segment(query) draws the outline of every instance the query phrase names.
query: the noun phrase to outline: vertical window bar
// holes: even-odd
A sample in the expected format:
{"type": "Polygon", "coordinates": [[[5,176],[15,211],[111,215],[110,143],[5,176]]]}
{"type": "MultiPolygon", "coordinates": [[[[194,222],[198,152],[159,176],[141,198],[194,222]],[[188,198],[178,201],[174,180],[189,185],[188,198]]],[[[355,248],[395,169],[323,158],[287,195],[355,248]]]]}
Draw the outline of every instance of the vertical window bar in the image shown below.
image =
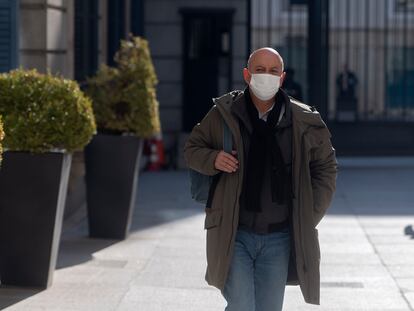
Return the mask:
{"type": "Polygon", "coordinates": [[[252,6],[252,27],[250,31],[253,31],[253,37],[252,50],[256,49],[256,48],[258,45],[258,22],[259,18],[258,9],[258,5],[257,1],[253,0],[252,1],[253,5],[252,6]]]}
{"type": "Polygon", "coordinates": [[[247,46],[246,57],[248,57],[250,53],[251,47],[252,41],[251,43],[252,33],[252,10],[252,0],[246,0],[247,4],[246,2],[247,11],[246,9],[247,19],[247,46]]]}
{"type": "Polygon", "coordinates": [[[357,16],[356,20],[357,26],[357,36],[355,40],[355,56],[356,54],[355,70],[358,79],[357,94],[357,106],[356,117],[358,120],[359,114],[359,108],[362,102],[361,97],[363,90],[361,86],[362,81],[361,80],[361,75],[362,71],[361,67],[364,62],[361,62],[362,51],[361,47],[363,43],[363,36],[362,27],[364,18],[362,10],[360,8],[361,4],[360,0],[355,0],[355,4],[357,8],[357,16]]]}
{"type": "MultiPolygon", "coordinates": [[[[333,66],[333,62],[336,57],[336,46],[335,21],[334,14],[335,4],[335,0],[331,0],[331,3],[329,11],[329,37],[330,37],[329,41],[330,51],[329,55],[328,68],[330,76],[330,79],[333,79],[333,91],[334,89],[333,97],[328,100],[334,104],[328,107],[328,114],[331,119],[335,119],[336,111],[335,113],[336,107],[336,73],[334,68],[334,73],[332,76],[331,74],[333,66]]],[[[309,19],[309,16],[306,17],[309,19]]]]}
{"type": "Polygon", "coordinates": [[[347,5],[348,1],[340,1],[343,6],[343,12],[342,9],[340,15],[338,18],[340,21],[340,36],[341,40],[340,45],[341,56],[339,60],[339,70],[342,70],[344,62],[345,62],[346,58],[346,50],[347,52],[346,43],[346,15],[347,5]]]}
{"type": "Polygon", "coordinates": [[[408,73],[407,62],[408,62],[407,58],[408,42],[408,1],[406,1],[406,7],[403,13],[404,14],[403,35],[403,46],[402,44],[403,52],[403,64],[402,68],[403,74],[403,114],[404,120],[405,120],[408,114],[407,91],[408,93],[408,83],[407,79],[408,73]]]}
{"type": "Polygon", "coordinates": [[[283,8],[284,2],[282,2],[286,0],[278,0],[279,2],[279,9],[277,12],[277,19],[279,24],[278,39],[278,45],[282,47],[283,47],[284,58],[286,62],[287,60],[287,54],[286,45],[283,43],[285,42],[284,40],[286,32],[286,28],[287,22],[285,18],[281,18],[285,15],[282,13],[284,6],[283,8]]]}
{"type": "Polygon", "coordinates": [[[267,21],[268,25],[267,32],[267,46],[271,46],[272,28],[272,4],[273,0],[267,0],[267,21]]]}
{"type": "Polygon", "coordinates": [[[254,49],[257,49],[261,44],[261,32],[262,34],[261,25],[261,1],[257,1],[257,0],[255,1],[256,15],[256,40],[254,49]]]}
{"type": "Polygon", "coordinates": [[[388,13],[388,1],[390,0],[384,0],[384,33],[383,31],[384,36],[383,40],[384,44],[384,103],[383,118],[387,116],[388,109],[388,91],[387,93],[388,85],[388,38],[389,34],[388,13]]]}
{"type": "MultiPolygon", "coordinates": [[[[334,0],[336,8],[335,12],[335,16],[334,20],[336,25],[335,29],[336,35],[335,33],[336,41],[336,54],[335,71],[336,75],[338,75],[340,71],[341,45],[341,22],[340,18],[341,14],[341,0],[334,0]]],[[[338,87],[335,83],[336,90],[338,93],[338,87]]],[[[338,106],[336,106],[336,110],[338,110],[338,106]]]]}
{"type": "Polygon", "coordinates": [[[292,62],[292,29],[293,25],[292,20],[292,11],[290,1],[288,4],[288,26],[287,35],[284,37],[288,39],[287,46],[287,62],[290,63],[292,62]]]}
{"type": "Polygon", "coordinates": [[[262,26],[262,18],[261,9],[262,5],[261,1],[256,1],[257,19],[256,18],[257,28],[257,40],[255,49],[256,49],[262,45],[262,31],[263,33],[262,26]]]}
{"type": "MultiPolygon", "coordinates": [[[[396,17],[395,6],[395,1],[392,1],[392,25],[391,34],[392,32],[391,38],[392,38],[390,46],[390,58],[391,62],[390,71],[391,82],[390,86],[393,86],[394,89],[396,88],[396,73],[398,72],[400,64],[395,60],[398,60],[399,55],[398,48],[398,33],[399,35],[398,26],[398,22],[396,17]]],[[[395,103],[399,104],[399,98],[391,98],[395,96],[395,90],[391,93],[388,111],[390,113],[392,112],[392,108],[395,108],[395,103]]]]}
{"type": "Polygon", "coordinates": [[[259,47],[262,47],[264,43],[265,31],[265,27],[263,12],[263,1],[259,1],[259,19],[258,19],[260,26],[260,40],[259,47]]]}
{"type": "Polygon", "coordinates": [[[350,24],[351,12],[350,14],[351,8],[351,2],[348,0],[349,1],[345,1],[346,9],[346,14],[345,33],[345,63],[349,65],[349,58],[350,50],[349,52],[350,46],[350,24]]]}
{"type": "MultiPolygon", "coordinates": [[[[380,49],[379,35],[379,31],[381,28],[379,22],[379,17],[380,13],[379,9],[380,7],[377,2],[376,4],[375,2],[375,12],[374,23],[373,28],[374,26],[373,34],[374,38],[372,42],[373,42],[373,51],[372,56],[374,59],[374,63],[377,64],[379,63],[379,55],[376,51],[380,49]]],[[[374,104],[373,111],[373,115],[375,116],[377,112],[379,107],[378,98],[378,85],[380,82],[380,75],[378,74],[379,66],[374,66],[373,71],[374,69],[374,84],[373,86],[374,90],[374,94],[373,103],[374,104]]]]}
{"type": "Polygon", "coordinates": [[[365,35],[365,71],[364,75],[366,86],[364,89],[364,95],[363,118],[365,119],[367,118],[368,108],[369,94],[370,88],[369,77],[369,53],[370,45],[369,47],[370,39],[370,0],[365,0],[365,16],[366,20],[365,35]]]}
{"type": "MultiPolygon", "coordinates": [[[[306,52],[302,54],[303,59],[302,57],[301,63],[304,65],[300,68],[302,72],[301,75],[303,78],[303,83],[301,84],[302,90],[302,101],[308,102],[307,101],[307,95],[308,95],[306,91],[308,87],[308,70],[309,66],[306,57],[306,52]]],[[[302,16],[301,21],[301,27],[300,33],[303,39],[300,43],[304,45],[303,46],[304,51],[307,51],[308,47],[307,23],[307,18],[308,10],[305,10],[301,16],[302,16]]],[[[329,28],[328,30],[328,36],[329,34],[329,28]]],[[[329,59],[328,61],[328,67],[329,65],[329,59]]],[[[326,47],[329,49],[329,46],[326,47]]]]}

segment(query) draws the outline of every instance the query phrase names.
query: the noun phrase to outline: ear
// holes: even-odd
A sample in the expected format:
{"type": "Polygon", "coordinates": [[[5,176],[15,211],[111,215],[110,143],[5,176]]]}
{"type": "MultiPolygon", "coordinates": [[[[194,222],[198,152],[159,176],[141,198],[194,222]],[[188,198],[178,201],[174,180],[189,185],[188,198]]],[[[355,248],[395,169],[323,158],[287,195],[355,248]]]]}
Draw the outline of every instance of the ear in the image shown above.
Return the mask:
{"type": "Polygon", "coordinates": [[[283,72],[280,77],[280,87],[282,87],[284,81],[286,76],[286,72],[283,72]]]}
{"type": "Polygon", "coordinates": [[[250,84],[251,76],[251,75],[247,68],[244,68],[243,71],[243,75],[244,81],[247,82],[245,83],[249,85],[250,84]]]}

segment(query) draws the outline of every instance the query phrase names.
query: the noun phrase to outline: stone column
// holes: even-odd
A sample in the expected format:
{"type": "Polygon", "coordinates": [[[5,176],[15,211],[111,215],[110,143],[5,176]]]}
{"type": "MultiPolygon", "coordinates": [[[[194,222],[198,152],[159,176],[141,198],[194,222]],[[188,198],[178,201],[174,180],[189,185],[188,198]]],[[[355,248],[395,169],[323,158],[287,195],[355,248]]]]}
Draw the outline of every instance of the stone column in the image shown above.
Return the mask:
{"type": "MultiPolygon", "coordinates": [[[[75,19],[74,12],[74,0],[20,0],[20,32],[19,36],[20,44],[20,66],[27,69],[36,69],[41,72],[46,72],[49,70],[54,74],[60,74],[67,78],[74,79],[74,23],[75,19]]],[[[65,210],[66,227],[76,221],[83,217],[78,215],[85,215],[85,192],[83,152],[75,152],[73,156],[65,210]]]]}
{"type": "Polygon", "coordinates": [[[20,65],[24,68],[30,69],[35,68],[41,72],[46,72],[49,68],[52,73],[59,73],[70,79],[74,76],[74,61],[73,57],[74,45],[74,0],[20,0],[20,7],[19,35],[20,45],[20,65]]]}

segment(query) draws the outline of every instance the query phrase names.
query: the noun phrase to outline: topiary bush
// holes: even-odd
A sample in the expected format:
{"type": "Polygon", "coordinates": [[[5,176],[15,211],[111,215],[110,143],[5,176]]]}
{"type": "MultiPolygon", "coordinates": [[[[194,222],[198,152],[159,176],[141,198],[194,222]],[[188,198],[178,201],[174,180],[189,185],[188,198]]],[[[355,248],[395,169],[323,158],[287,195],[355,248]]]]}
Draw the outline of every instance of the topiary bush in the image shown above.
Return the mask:
{"type": "Polygon", "coordinates": [[[147,41],[143,38],[130,36],[129,40],[122,40],[120,49],[115,56],[116,67],[109,67],[102,64],[96,75],[87,81],[87,85],[86,94],[92,98],[94,111],[99,132],[124,133],[131,133],[139,137],[146,138],[160,132],[160,125],[158,103],[156,96],[156,88],[157,80],[150,54],[147,41]]]}
{"type": "Polygon", "coordinates": [[[78,84],[74,81],[46,74],[39,73],[35,70],[28,70],[19,69],[6,73],[0,74],[0,113],[3,117],[4,130],[6,134],[3,146],[11,151],[46,152],[56,149],[63,149],[69,152],[82,149],[90,140],[96,131],[96,127],[91,102],[79,88],[78,84]]]}
{"type": "Polygon", "coordinates": [[[1,115],[0,116],[0,163],[1,165],[2,157],[2,151],[3,153],[2,144],[2,140],[4,139],[4,135],[3,126],[1,115]]]}

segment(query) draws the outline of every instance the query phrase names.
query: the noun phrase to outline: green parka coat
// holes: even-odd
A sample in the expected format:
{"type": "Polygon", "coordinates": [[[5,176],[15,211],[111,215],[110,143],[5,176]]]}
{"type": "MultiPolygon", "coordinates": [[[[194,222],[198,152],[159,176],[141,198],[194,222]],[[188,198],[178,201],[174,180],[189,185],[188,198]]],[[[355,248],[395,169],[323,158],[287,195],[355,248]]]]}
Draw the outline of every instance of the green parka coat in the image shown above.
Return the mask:
{"type": "MultiPolygon", "coordinates": [[[[314,108],[291,99],[292,127],[292,185],[293,191],[292,214],[292,226],[295,258],[291,257],[289,270],[288,285],[299,285],[306,303],[319,304],[320,296],[320,254],[317,225],[323,217],[331,202],[336,186],[337,164],[335,152],[330,140],[331,135],[320,115],[314,108]]],[[[195,126],[184,148],[184,155],[189,167],[206,175],[214,175],[220,173],[214,166],[216,157],[223,145],[223,119],[228,124],[233,136],[234,145],[237,151],[239,163],[239,170],[234,173],[223,173],[219,180],[212,199],[210,208],[206,208],[205,225],[207,232],[207,270],[205,276],[207,283],[223,291],[232,257],[239,217],[239,199],[242,188],[245,163],[243,155],[243,143],[237,118],[231,113],[231,106],[245,100],[242,91],[235,91],[213,100],[215,104],[202,121],[195,126]]]]}

